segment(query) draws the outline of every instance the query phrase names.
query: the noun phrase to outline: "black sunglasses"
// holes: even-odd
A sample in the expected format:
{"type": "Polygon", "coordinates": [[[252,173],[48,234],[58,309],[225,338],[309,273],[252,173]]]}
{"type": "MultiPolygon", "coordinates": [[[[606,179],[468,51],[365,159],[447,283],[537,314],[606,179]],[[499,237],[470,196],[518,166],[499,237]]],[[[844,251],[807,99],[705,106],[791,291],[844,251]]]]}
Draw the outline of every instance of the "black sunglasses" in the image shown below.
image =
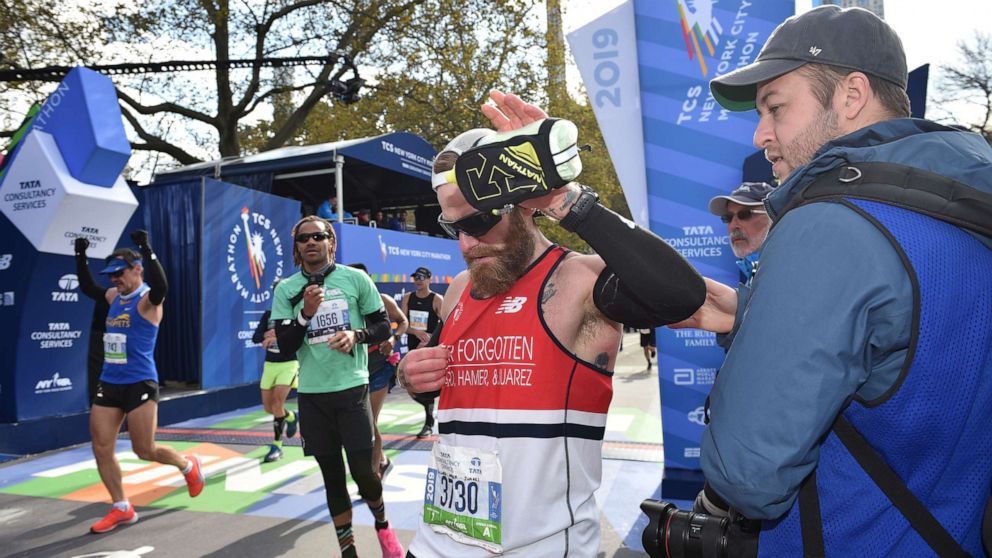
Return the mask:
{"type": "Polygon", "coordinates": [[[721,217],[721,221],[726,224],[729,224],[735,216],[741,221],[748,221],[756,214],[765,214],[767,211],[747,208],[736,213],[730,212],[722,216],[721,217]]]}
{"type": "Polygon", "coordinates": [[[329,232],[314,232],[312,233],[300,233],[295,236],[295,241],[302,244],[307,242],[312,239],[318,242],[331,238],[329,232]]]}
{"type": "Polygon", "coordinates": [[[441,215],[438,216],[438,223],[446,233],[454,239],[458,239],[460,233],[464,233],[469,236],[476,237],[482,237],[500,222],[503,216],[513,210],[512,206],[489,212],[478,212],[454,221],[448,220],[441,215]]]}
{"type": "Polygon", "coordinates": [[[126,269],[122,269],[110,273],[107,275],[112,278],[118,278],[122,276],[125,270],[126,269]]]}

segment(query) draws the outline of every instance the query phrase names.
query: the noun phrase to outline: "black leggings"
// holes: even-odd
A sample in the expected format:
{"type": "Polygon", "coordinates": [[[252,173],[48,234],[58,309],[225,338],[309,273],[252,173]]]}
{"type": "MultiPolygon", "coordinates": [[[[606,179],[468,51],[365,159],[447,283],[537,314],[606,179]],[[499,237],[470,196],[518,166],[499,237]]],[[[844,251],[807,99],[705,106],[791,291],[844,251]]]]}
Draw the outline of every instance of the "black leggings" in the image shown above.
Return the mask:
{"type": "MultiPolygon", "coordinates": [[[[351,502],[348,493],[345,475],[344,461],[340,451],[332,454],[315,456],[323,477],[328,508],[332,518],[346,512],[351,509],[351,502]]],[[[348,466],[352,476],[358,487],[359,493],[367,503],[381,499],[383,490],[381,482],[377,474],[372,470],[372,451],[370,450],[347,451],[348,466]]]]}

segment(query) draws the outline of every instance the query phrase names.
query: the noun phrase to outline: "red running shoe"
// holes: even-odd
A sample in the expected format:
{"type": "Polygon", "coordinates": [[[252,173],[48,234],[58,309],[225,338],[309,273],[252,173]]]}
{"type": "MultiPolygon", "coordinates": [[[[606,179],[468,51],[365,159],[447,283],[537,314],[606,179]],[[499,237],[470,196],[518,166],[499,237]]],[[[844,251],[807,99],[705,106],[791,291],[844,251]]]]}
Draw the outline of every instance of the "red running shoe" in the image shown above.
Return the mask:
{"type": "Polygon", "coordinates": [[[132,524],[138,521],[139,517],[132,505],[131,504],[126,512],[121,512],[117,507],[112,507],[110,512],[103,518],[92,525],[90,531],[97,534],[111,531],[119,525],[125,524],[132,524]]]}
{"type": "Polygon", "coordinates": [[[192,469],[183,475],[187,484],[189,496],[194,497],[198,496],[202,491],[205,485],[205,479],[202,473],[200,459],[196,454],[192,454],[186,457],[192,464],[192,469]]]}
{"type": "Polygon", "coordinates": [[[377,536],[379,540],[383,558],[405,558],[404,550],[391,527],[386,528],[377,530],[377,536]]]}

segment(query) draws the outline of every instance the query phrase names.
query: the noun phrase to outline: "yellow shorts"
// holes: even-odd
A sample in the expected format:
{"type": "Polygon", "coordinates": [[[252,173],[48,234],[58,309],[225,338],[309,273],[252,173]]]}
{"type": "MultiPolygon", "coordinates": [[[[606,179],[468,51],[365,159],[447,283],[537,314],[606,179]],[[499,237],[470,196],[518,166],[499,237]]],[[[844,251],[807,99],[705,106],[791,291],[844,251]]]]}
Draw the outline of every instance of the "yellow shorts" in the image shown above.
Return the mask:
{"type": "Polygon", "coordinates": [[[298,387],[298,376],[299,364],[297,360],[282,362],[265,362],[263,368],[263,372],[260,383],[260,388],[264,390],[269,389],[276,385],[287,385],[293,388],[298,387]]]}

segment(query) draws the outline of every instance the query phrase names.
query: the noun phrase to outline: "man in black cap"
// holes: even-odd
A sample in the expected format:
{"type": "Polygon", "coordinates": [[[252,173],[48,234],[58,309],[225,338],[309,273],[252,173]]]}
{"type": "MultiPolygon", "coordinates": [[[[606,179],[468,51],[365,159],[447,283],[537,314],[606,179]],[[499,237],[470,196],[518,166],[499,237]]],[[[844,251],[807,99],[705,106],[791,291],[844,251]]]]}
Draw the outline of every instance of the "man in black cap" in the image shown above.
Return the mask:
{"type": "Polygon", "coordinates": [[[733,252],[736,257],[741,276],[741,283],[750,284],[757,266],[761,247],[767,236],[771,223],[763,207],[763,200],[772,190],[772,186],[763,182],[744,182],[729,195],[716,196],[710,200],[708,208],[711,213],[720,217],[727,226],[733,252]]]}
{"type": "MultiPolygon", "coordinates": [[[[775,30],[754,63],[714,79],[710,87],[718,103],[731,110],[757,110],[760,119],[754,137],[782,183],[764,202],[774,225],[763,247],[761,267],[750,290],[740,290],[734,342],[711,394],[711,420],[701,441],[701,463],[708,485],[703,503],[711,512],[719,499],[748,518],[764,520],[757,544],[767,556],[825,555],[852,556],[982,555],[982,520],[992,484],[992,268],[992,150],[979,136],[909,117],[906,62],[900,39],[887,24],[866,10],[823,6],[787,20],[775,30]]],[[[714,316],[732,314],[726,293],[710,282],[709,304],[696,323],[711,329],[714,316]]]]}
{"type": "MultiPolygon", "coordinates": [[[[401,303],[402,312],[408,317],[409,325],[407,330],[408,348],[412,350],[428,342],[440,322],[439,317],[443,302],[443,296],[430,290],[432,273],[428,268],[421,266],[414,271],[412,278],[416,288],[414,293],[405,293],[401,303]]],[[[424,425],[417,435],[418,438],[425,438],[433,434],[435,396],[431,393],[417,393],[411,392],[411,396],[424,407],[425,415],[424,425]]]]}

